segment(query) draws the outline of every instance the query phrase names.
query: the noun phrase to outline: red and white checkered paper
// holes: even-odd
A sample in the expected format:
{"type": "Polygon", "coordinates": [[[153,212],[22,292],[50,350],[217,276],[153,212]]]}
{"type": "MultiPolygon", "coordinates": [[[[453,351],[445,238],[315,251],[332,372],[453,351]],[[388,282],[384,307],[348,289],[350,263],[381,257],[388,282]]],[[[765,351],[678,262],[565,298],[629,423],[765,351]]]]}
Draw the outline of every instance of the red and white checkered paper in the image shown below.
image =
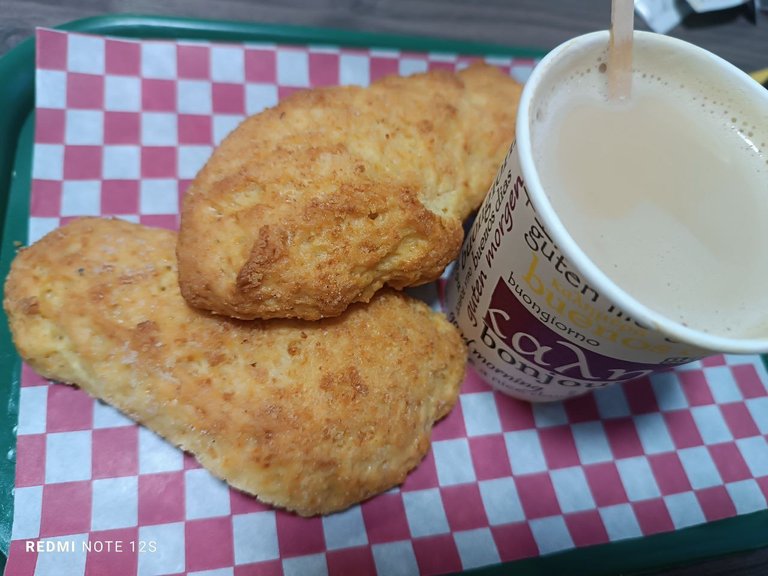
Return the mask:
{"type": "MultiPolygon", "coordinates": [[[[434,429],[432,451],[402,486],[336,515],[306,519],[272,509],[214,479],[191,458],[79,390],[45,381],[25,367],[21,386],[13,535],[7,573],[13,576],[166,574],[253,575],[438,574],[667,531],[767,508],[768,481],[768,373],[758,356],[720,356],[562,403],[531,405],[495,393],[470,372],[454,411],[434,429]],[[30,552],[27,542],[62,541],[63,552],[30,552]],[[121,551],[106,551],[109,542],[121,542],[121,551]]],[[[74,216],[112,215],[153,226],[176,227],[180,196],[216,143],[247,114],[255,113],[297,89],[331,84],[366,84],[386,74],[408,74],[435,68],[457,69],[472,60],[455,54],[428,54],[328,46],[236,45],[117,40],[40,29],[37,39],[37,117],[31,198],[30,243],[74,216]]],[[[490,59],[523,81],[534,64],[531,60],[490,59]]]]}

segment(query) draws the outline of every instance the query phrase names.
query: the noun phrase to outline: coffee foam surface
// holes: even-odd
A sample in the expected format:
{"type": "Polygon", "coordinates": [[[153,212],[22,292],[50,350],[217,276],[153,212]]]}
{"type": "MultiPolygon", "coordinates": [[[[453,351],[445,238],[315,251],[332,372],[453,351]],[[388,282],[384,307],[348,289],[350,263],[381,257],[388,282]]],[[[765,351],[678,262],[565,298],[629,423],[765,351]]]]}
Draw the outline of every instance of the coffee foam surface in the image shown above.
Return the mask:
{"type": "Polygon", "coordinates": [[[729,88],[727,80],[712,73],[707,65],[662,52],[643,49],[641,45],[635,60],[632,97],[626,102],[608,102],[605,51],[576,55],[581,61],[566,63],[569,70],[546,87],[531,116],[534,159],[544,189],[567,232],[587,255],[610,279],[639,302],[681,324],[726,337],[768,337],[768,172],[766,123],[761,121],[749,94],[729,88]]]}

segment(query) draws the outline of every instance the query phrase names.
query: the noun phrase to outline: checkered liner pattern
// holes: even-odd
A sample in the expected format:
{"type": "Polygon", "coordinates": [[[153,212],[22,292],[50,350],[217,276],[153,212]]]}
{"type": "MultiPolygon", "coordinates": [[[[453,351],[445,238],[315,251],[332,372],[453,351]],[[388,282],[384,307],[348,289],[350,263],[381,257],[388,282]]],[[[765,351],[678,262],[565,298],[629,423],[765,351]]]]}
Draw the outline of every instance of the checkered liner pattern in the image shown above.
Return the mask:
{"type": "MultiPolygon", "coordinates": [[[[768,485],[768,374],[759,356],[718,356],[624,386],[620,385],[563,403],[531,405],[494,393],[470,371],[457,406],[434,430],[432,450],[404,485],[339,514],[307,520],[272,509],[214,479],[192,459],[107,406],[70,387],[49,383],[24,367],[20,397],[14,522],[8,573],[14,576],[166,574],[249,575],[438,574],[667,531],[767,508],[768,485]],[[30,542],[56,543],[67,552],[29,551],[30,542]]],[[[180,195],[221,138],[242,119],[300,88],[337,84],[366,84],[384,75],[465,66],[471,59],[455,55],[308,46],[195,44],[179,42],[124,41],[42,30],[38,31],[37,108],[30,228],[30,243],[74,216],[113,215],[154,226],[176,227],[180,195]]],[[[523,81],[534,64],[531,60],[491,59],[523,81]]]]}

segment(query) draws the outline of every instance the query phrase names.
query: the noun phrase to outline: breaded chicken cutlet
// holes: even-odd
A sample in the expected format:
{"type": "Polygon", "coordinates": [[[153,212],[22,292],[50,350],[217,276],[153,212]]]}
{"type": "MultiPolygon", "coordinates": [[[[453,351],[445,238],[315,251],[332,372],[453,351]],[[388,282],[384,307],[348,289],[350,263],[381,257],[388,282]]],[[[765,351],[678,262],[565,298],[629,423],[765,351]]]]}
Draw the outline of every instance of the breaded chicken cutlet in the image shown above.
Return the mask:
{"type": "Polygon", "coordinates": [[[479,207],[512,140],[521,85],[492,66],[477,64],[456,74],[439,71],[408,77],[388,77],[367,88],[348,86],[298,92],[276,106],[246,120],[220,144],[183,197],[178,253],[181,292],[191,305],[235,318],[300,318],[310,320],[339,315],[353,302],[366,302],[385,284],[398,289],[435,280],[458,254],[463,238],[462,221],[479,207]]]}
{"type": "Polygon", "coordinates": [[[427,452],[432,425],[453,407],[464,372],[466,350],[454,326],[422,303],[394,291],[381,292],[367,305],[355,305],[338,318],[314,322],[287,320],[245,322],[217,317],[189,307],[179,293],[175,255],[176,233],[115,220],[82,219],[54,231],[16,256],[6,282],[4,305],[18,352],[31,367],[47,378],[77,385],[196,456],[202,465],[233,486],[257,496],[261,500],[308,516],[342,509],[401,483],[427,452]]]}

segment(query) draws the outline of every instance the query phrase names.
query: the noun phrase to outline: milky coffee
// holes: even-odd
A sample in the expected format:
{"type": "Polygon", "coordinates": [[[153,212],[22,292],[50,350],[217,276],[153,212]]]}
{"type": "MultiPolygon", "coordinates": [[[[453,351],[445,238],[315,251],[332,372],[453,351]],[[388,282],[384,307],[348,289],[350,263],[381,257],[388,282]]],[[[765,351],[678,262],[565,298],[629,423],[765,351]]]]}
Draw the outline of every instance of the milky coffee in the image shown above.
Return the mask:
{"type": "Polygon", "coordinates": [[[765,119],[745,114],[749,107],[738,90],[714,85],[712,76],[697,77],[698,71],[658,57],[636,63],[630,99],[612,103],[606,96],[606,71],[601,59],[564,79],[564,83],[537,112],[532,141],[534,159],[542,185],[565,229],[586,254],[616,284],[646,306],[683,325],[725,337],[756,337],[768,335],[768,125],[765,119]]]}
{"type": "Polygon", "coordinates": [[[768,93],[746,74],[702,48],[658,34],[635,31],[633,90],[629,101],[607,102],[607,30],[574,38],[553,50],[537,65],[525,85],[518,108],[516,137],[473,223],[445,289],[447,317],[461,329],[473,367],[488,384],[511,396],[537,402],[559,400],[636,379],[716,353],[763,353],[768,351],[768,166],[766,162],[768,93]]]}

